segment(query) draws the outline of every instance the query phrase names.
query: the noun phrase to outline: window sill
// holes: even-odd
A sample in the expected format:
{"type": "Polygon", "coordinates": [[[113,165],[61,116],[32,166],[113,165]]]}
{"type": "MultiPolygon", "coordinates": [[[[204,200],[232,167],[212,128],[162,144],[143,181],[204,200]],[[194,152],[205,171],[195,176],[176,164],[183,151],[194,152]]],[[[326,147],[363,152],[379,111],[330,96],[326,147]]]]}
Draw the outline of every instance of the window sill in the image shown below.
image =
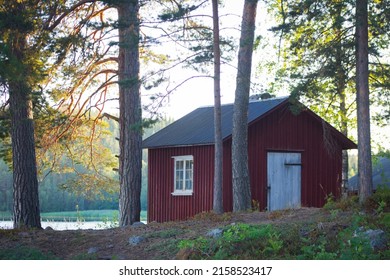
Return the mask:
{"type": "Polygon", "coordinates": [[[174,196],[192,196],[193,194],[192,190],[191,192],[172,192],[171,194],[174,196]]]}

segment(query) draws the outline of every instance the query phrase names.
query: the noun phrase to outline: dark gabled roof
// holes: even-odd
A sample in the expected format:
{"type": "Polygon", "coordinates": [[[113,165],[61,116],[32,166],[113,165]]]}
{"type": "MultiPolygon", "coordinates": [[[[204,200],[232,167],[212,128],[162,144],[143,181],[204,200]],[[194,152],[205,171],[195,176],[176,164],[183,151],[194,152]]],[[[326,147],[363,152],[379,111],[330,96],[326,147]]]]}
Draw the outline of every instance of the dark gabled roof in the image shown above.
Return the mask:
{"type": "MultiPolygon", "coordinates": [[[[155,148],[181,146],[206,145],[214,144],[214,107],[211,106],[207,107],[202,107],[197,109],[171,124],[149,137],[143,141],[143,148],[155,148]]],[[[278,107],[289,102],[289,97],[268,99],[267,100],[250,102],[248,110],[248,124],[266,115],[278,107]]],[[[300,103],[295,100],[295,103],[315,119],[321,123],[326,123],[332,134],[338,140],[341,145],[342,149],[357,149],[356,143],[354,143],[312,111],[306,108],[300,103]]],[[[222,134],[223,140],[232,135],[233,104],[222,105],[222,111],[221,115],[222,121],[222,134]]]]}
{"type": "MultiPolygon", "coordinates": [[[[214,143],[214,107],[210,106],[211,107],[202,107],[195,110],[161,130],[149,137],[143,141],[143,148],[149,148],[196,145],[205,145],[214,143]]],[[[289,99],[286,97],[284,98],[268,99],[268,100],[252,102],[249,103],[248,118],[248,123],[249,123],[262,116],[276,107],[285,102],[289,99]]],[[[222,111],[221,115],[222,121],[222,135],[224,139],[232,134],[233,103],[226,105],[222,105],[222,111]]]]}

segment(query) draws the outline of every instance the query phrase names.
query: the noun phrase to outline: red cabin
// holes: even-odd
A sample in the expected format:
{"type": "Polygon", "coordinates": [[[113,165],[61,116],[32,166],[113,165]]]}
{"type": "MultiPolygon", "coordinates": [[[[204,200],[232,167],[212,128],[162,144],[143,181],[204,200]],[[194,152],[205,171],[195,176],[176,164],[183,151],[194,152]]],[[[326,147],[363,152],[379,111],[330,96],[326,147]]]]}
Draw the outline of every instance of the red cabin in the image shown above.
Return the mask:
{"type": "MultiPolygon", "coordinates": [[[[342,150],[358,148],[354,143],[313,112],[297,103],[291,104],[287,97],[249,103],[248,123],[249,166],[250,172],[252,198],[259,206],[261,210],[274,210],[304,207],[322,207],[327,196],[331,194],[337,197],[341,194],[342,150]]],[[[214,161],[214,132],[213,107],[203,107],[197,109],[143,141],[143,147],[148,149],[148,221],[161,222],[186,219],[198,213],[212,210],[214,161]]],[[[223,161],[223,203],[225,211],[232,211],[232,181],[231,142],[233,105],[222,105],[223,161]]]]}

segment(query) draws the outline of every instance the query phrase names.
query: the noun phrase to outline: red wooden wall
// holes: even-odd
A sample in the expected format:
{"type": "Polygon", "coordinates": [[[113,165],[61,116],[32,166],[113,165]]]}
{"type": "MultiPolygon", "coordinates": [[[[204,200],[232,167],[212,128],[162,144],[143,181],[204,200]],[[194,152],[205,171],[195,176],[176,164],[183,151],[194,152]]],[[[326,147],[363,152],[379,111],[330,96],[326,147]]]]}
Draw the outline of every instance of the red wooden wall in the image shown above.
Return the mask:
{"type": "Polygon", "coordinates": [[[322,207],[325,201],[325,197],[331,193],[337,197],[340,195],[341,177],[342,150],[339,145],[333,147],[333,151],[329,151],[325,148],[322,123],[315,119],[308,112],[303,112],[296,117],[285,107],[283,107],[262,119],[254,123],[250,126],[248,139],[249,143],[249,161],[252,191],[252,197],[260,203],[261,209],[265,209],[267,205],[267,152],[272,151],[282,151],[301,152],[302,168],[301,181],[301,206],[322,207]]]}
{"type": "Polygon", "coordinates": [[[185,147],[158,149],[149,149],[148,154],[148,222],[154,221],[161,222],[173,220],[183,220],[196,214],[204,211],[208,211],[212,208],[213,192],[213,181],[214,171],[213,166],[214,150],[214,146],[195,146],[191,147],[185,147]],[[190,196],[176,196],[172,195],[174,188],[174,161],[173,156],[193,155],[194,167],[194,172],[193,176],[194,184],[194,193],[190,196]]]}
{"type": "MultiPolygon", "coordinates": [[[[333,151],[329,152],[324,145],[322,123],[307,112],[303,112],[297,116],[293,115],[284,105],[264,117],[250,124],[248,137],[249,145],[249,162],[253,200],[258,201],[262,210],[267,208],[267,151],[290,151],[302,153],[302,179],[301,202],[303,207],[322,207],[325,201],[325,197],[331,193],[337,197],[340,195],[341,179],[341,145],[333,146],[333,151]]],[[[212,207],[214,160],[214,146],[203,146],[179,147],[168,148],[149,149],[148,169],[148,222],[155,221],[160,222],[185,219],[203,211],[210,211],[212,207]],[[173,156],[194,155],[194,192],[192,196],[173,196],[173,179],[174,173],[173,156]]],[[[225,211],[232,211],[231,150],[231,138],[224,140],[224,191],[223,195],[225,211]]]]}

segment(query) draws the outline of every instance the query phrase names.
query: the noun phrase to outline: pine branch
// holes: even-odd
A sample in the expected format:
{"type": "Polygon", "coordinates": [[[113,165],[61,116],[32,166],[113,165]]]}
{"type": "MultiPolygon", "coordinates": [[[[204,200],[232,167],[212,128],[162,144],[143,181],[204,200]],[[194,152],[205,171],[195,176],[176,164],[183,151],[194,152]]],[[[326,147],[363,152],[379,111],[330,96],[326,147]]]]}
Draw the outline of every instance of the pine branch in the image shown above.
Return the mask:
{"type": "Polygon", "coordinates": [[[62,21],[66,17],[71,13],[83,5],[89,3],[95,3],[98,1],[94,0],[84,0],[80,1],[75,4],[67,10],[62,13],[50,26],[50,22],[53,18],[54,17],[49,17],[48,21],[44,25],[44,30],[50,31],[50,32],[54,30],[62,21]]]}
{"type": "Polygon", "coordinates": [[[113,115],[109,114],[105,112],[103,115],[101,115],[100,119],[103,119],[105,117],[109,119],[111,119],[119,123],[119,118],[113,115]]]}

